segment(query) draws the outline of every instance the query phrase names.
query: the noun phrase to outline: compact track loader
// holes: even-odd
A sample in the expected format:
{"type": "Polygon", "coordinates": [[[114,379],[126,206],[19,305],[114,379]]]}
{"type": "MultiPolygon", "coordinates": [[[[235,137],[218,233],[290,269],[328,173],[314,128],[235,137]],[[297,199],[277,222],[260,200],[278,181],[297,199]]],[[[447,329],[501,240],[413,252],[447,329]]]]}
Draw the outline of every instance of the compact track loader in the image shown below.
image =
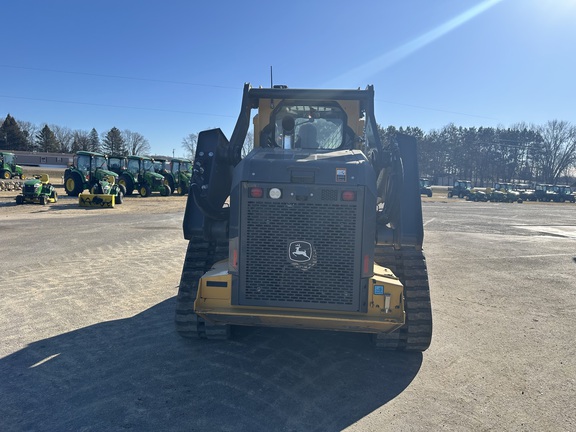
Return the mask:
{"type": "Polygon", "coordinates": [[[244,87],[241,111],[230,140],[218,129],[206,130],[199,134],[183,225],[184,237],[189,241],[177,297],[176,326],[181,336],[211,339],[226,339],[236,325],[332,330],[372,334],[377,347],[398,350],[425,351],[431,343],[432,317],[426,262],[422,249],[423,229],[416,141],[404,135],[385,145],[381,142],[374,114],[374,91],[371,85],[364,90],[323,90],[291,89],[281,86],[270,88],[253,88],[247,83],[244,87]],[[241,157],[253,110],[258,110],[253,119],[255,148],[245,157],[241,157]]]}

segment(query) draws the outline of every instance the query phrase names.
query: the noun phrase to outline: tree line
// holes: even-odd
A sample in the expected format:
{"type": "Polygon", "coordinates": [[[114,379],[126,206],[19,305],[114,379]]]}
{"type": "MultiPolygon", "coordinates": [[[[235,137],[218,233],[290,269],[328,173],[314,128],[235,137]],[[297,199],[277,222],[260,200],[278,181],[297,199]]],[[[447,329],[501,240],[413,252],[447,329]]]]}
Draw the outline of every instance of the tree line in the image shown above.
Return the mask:
{"type": "Polygon", "coordinates": [[[78,151],[85,151],[102,152],[107,154],[124,155],[142,155],[150,153],[150,145],[147,139],[140,134],[126,129],[121,131],[117,127],[113,127],[109,130],[99,135],[95,128],[89,131],[81,130],[72,130],[66,127],[45,124],[40,127],[25,121],[16,121],[9,113],[0,127],[0,149],[8,150],[65,153],[74,153],[78,151]]]}
{"type": "MultiPolygon", "coordinates": [[[[499,127],[460,127],[450,124],[441,129],[425,132],[417,127],[398,128],[391,126],[378,128],[383,142],[390,142],[396,133],[404,133],[417,139],[419,152],[418,157],[421,176],[430,178],[434,184],[445,184],[455,179],[472,180],[477,186],[485,186],[497,181],[505,181],[555,183],[571,183],[576,175],[576,127],[566,121],[552,120],[543,125],[528,125],[521,123],[509,128],[499,127]]],[[[94,128],[90,131],[74,130],[56,125],[44,125],[39,127],[29,122],[15,120],[9,113],[0,127],[0,149],[11,150],[70,153],[83,150],[123,155],[134,154],[150,154],[150,143],[139,133],[114,127],[100,135],[94,128]]],[[[182,139],[182,146],[190,159],[194,156],[198,135],[192,133],[182,139]]],[[[243,151],[243,157],[253,146],[253,136],[249,131],[243,151]]]]}
{"type": "Polygon", "coordinates": [[[417,138],[419,152],[418,157],[421,176],[430,178],[434,184],[442,184],[455,179],[470,180],[478,186],[487,186],[497,181],[506,182],[572,183],[576,175],[576,127],[565,121],[552,120],[541,126],[520,124],[508,128],[476,127],[464,128],[450,124],[439,130],[435,130],[425,133],[420,129],[410,127],[397,129],[392,126],[385,129],[379,128],[380,135],[386,143],[397,131],[417,138]]]}
{"type": "MultiPolygon", "coordinates": [[[[451,184],[455,179],[470,180],[477,186],[487,186],[497,182],[508,182],[573,183],[576,176],[576,127],[565,121],[552,120],[541,126],[518,124],[509,128],[474,127],[468,128],[460,127],[450,124],[439,130],[433,130],[427,133],[417,127],[397,128],[393,126],[383,127],[378,125],[380,138],[386,143],[390,143],[398,132],[412,136],[418,141],[418,156],[420,176],[430,178],[433,184],[451,184]]],[[[190,134],[182,140],[182,146],[190,157],[194,157],[198,134],[190,134]]],[[[253,133],[249,131],[242,153],[244,157],[253,147],[253,133]]]]}

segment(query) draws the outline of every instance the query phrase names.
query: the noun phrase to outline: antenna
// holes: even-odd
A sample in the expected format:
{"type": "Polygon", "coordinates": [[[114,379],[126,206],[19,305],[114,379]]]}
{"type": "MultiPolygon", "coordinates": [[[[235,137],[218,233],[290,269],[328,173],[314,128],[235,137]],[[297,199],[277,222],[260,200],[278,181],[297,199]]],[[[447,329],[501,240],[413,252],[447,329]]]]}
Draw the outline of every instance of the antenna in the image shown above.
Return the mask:
{"type": "Polygon", "coordinates": [[[273,73],[272,66],[270,66],[270,88],[273,88],[273,73]]]}

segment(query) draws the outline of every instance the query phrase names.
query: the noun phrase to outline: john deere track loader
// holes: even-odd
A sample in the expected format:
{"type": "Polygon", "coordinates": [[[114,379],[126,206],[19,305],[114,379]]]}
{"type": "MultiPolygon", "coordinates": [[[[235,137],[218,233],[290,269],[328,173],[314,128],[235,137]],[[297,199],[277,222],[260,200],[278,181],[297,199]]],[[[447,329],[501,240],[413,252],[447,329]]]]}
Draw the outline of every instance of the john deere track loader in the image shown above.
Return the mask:
{"type": "Polygon", "coordinates": [[[432,331],[431,307],[426,264],[422,249],[423,230],[416,143],[412,138],[400,134],[394,142],[383,145],[379,137],[374,112],[374,91],[371,85],[364,90],[308,90],[282,87],[254,88],[245,84],[240,114],[230,140],[217,128],[199,133],[190,188],[183,224],[184,236],[189,241],[177,297],[176,326],[182,336],[211,339],[229,338],[234,325],[334,330],[372,334],[377,347],[388,349],[422,351],[429,347],[432,331]],[[258,110],[253,119],[255,148],[242,160],[242,151],[253,110],[258,110]]]}

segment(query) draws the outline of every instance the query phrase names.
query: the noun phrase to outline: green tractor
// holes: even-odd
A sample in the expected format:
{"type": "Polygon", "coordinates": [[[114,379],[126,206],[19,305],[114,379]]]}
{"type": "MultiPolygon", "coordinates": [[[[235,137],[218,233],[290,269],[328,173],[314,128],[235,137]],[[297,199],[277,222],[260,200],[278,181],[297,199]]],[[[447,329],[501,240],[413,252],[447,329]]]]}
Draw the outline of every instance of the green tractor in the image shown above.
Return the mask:
{"type": "Polygon", "coordinates": [[[164,176],[155,172],[154,161],[151,157],[132,155],[126,157],[127,161],[126,170],[120,176],[118,182],[125,187],[127,195],[131,195],[136,189],[142,197],[148,197],[153,192],[158,191],[163,196],[169,196],[171,193],[171,189],[164,177],[164,176]]]}
{"type": "Polygon", "coordinates": [[[448,198],[451,198],[455,196],[459,198],[465,198],[469,194],[471,189],[472,189],[472,185],[471,181],[467,180],[455,180],[452,188],[448,188],[448,198]]]}
{"type": "Polygon", "coordinates": [[[556,194],[554,190],[554,185],[550,184],[536,184],[534,195],[537,201],[544,202],[551,202],[556,200],[556,194]]]}
{"type": "Polygon", "coordinates": [[[108,169],[116,173],[119,177],[127,168],[127,160],[126,156],[112,155],[108,155],[108,169]]]}
{"type": "Polygon", "coordinates": [[[514,186],[514,190],[515,190],[519,193],[519,197],[524,201],[536,201],[537,199],[535,192],[535,189],[529,184],[523,183],[519,183],[521,184],[515,184],[514,186]]]}
{"type": "Polygon", "coordinates": [[[100,180],[91,188],[90,193],[96,195],[111,195],[115,196],[115,204],[122,204],[124,195],[124,188],[120,185],[116,183],[116,178],[111,175],[104,179],[100,180]]]}
{"type": "Polygon", "coordinates": [[[48,203],[55,203],[58,199],[57,193],[54,187],[49,181],[49,177],[46,173],[41,175],[38,175],[24,181],[24,184],[22,189],[22,193],[16,196],[16,204],[34,203],[38,203],[45,206],[48,203]]]}
{"type": "Polygon", "coordinates": [[[99,180],[93,185],[88,193],[81,193],[79,196],[79,205],[82,207],[114,207],[115,204],[122,204],[124,195],[124,187],[116,183],[116,177],[110,174],[107,178],[99,180]]]}
{"type": "MultiPolygon", "coordinates": [[[[90,190],[98,181],[105,180],[110,176],[117,178],[117,174],[108,170],[108,163],[107,156],[99,153],[84,151],[78,151],[74,157],[73,165],[65,170],[64,175],[64,186],[66,193],[70,196],[77,196],[85,190],[90,190]]],[[[127,193],[123,189],[123,194],[127,193]]]]}
{"type": "Polygon", "coordinates": [[[155,169],[157,173],[162,174],[167,182],[171,189],[172,193],[177,193],[180,195],[184,195],[188,193],[189,185],[192,172],[192,161],[188,160],[188,159],[174,158],[170,161],[164,158],[154,158],[155,169]]]}
{"type": "Polygon", "coordinates": [[[421,195],[425,195],[429,197],[432,197],[432,190],[430,184],[430,180],[426,178],[420,178],[419,183],[420,181],[420,193],[421,195]]]}
{"type": "Polygon", "coordinates": [[[466,201],[482,202],[486,202],[488,201],[488,197],[485,191],[474,188],[473,188],[468,191],[468,193],[465,197],[466,201]]]}
{"type": "Polygon", "coordinates": [[[511,203],[516,202],[521,203],[524,201],[520,196],[520,191],[515,190],[515,186],[511,183],[500,182],[496,182],[493,187],[488,193],[488,197],[489,201],[494,202],[507,202],[511,203]]]}
{"type": "Polygon", "coordinates": [[[567,202],[576,203],[576,196],[571,187],[567,185],[554,185],[552,190],[556,193],[554,198],[555,202],[567,202]]]}
{"type": "Polygon", "coordinates": [[[184,195],[188,193],[189,189],[190,182],[192,174],[192,161],[188,159],[181,159],[177,158],[172,160],[171,169],[174,178],[178,179],[178,184],[176,187],[176,189],[180,195],[184,195]]]}
{"type": "Polygon", "coordinates": [[[163,176],[167,185],[170,186],[171,193],[175,193],[175,184],[174,179],[171,173],[171,163],[169,159],[162,157],[153,156],[154,170],[157,173],[163,176]]]}
{"type": "Polygon", "coordinates": [[[16,156],[12,153],[6,152],[0,152],[0,178],[5,179],[10,179],[15,177],[19,177],[20,179],[24,179],[23,171],[21,166],[15,164],[15,160],[16,156]]]}

